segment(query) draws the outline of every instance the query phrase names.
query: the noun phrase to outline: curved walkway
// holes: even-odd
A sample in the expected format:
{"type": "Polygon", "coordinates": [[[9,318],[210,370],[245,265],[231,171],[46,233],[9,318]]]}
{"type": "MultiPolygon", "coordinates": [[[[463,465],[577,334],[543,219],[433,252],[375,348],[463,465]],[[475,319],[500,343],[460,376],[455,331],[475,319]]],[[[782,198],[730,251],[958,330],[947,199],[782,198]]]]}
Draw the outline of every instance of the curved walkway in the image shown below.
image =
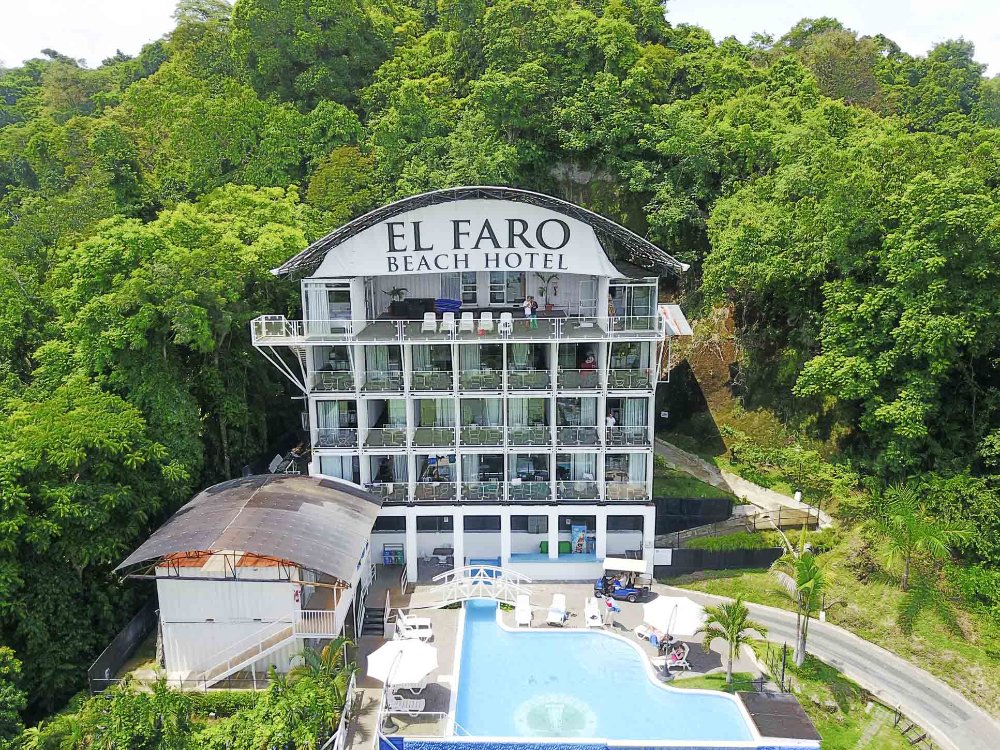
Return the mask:
{"type": "MultiPolygon", "coordinates": [[[[997,750],[1000,746],[1000,724],[985,711],[937,678],[896,655],[837,626],[815,621],[810,625],[808,652],[834,667],[889,705],[898,707],[906,716],[932,734],[940,746],[956,750],[997,750]]],[[[795,638],[795,613],[747,602],[753,617],[769,628],[769,639],[793,643],[795,638]]],[[[684,595],[703,604],[716,604],[725,598],[694,591],[655,584],[653,590],[674,595],[684,595]]]]}

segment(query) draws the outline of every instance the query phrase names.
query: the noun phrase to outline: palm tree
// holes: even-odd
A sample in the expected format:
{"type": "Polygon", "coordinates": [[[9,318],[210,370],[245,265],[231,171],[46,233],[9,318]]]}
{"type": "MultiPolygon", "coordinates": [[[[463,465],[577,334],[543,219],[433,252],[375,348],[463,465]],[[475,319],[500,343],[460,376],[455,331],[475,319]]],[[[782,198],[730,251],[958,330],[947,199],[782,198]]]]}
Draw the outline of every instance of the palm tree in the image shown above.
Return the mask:
{"type": "MultiPolygon", "coordinates": [[[[332,640],[318,652],[311,648],[306,648],[297,655],[303,661],[289,672],[289,683],[293,684],[304,679],[308,679],[331,691],[334,704],[339,712],[344,706],[350,681],[356,670],[356,664],[347,662],[347,649],[352,643],[348,638],[341,636],[332,640]]],[[[332,726],[336,726],[336,720],[332,726]]]]}
{"type": "Polygon", "coordinates": [[[902,560],[901,588],[904,592],[909,589],[911,565],[915,554],[922,553],[936,559],[943,559],[949,556],[952,544],[967,537],[970,531],[957,525],[945,525],[931,518],[925,504],[921,501],[919,488],[915,482],[909,481],[886,488],[880,495],[875,517],[868,522],[867,527],[883,545],[883,556],[890,567],[902,560]]]}
{"type": "Polygon", "coordinates": [[[825,587],[825,576],[813,553],[804,549],[804,535],[798,551],[785,555],[776,562],[773,571],[783,589],[796,605],[796,639],[794,657],[796,665],[801,666],[805,660],[809,623],[814,613],[819,609],[825,587]]]}
{"type": "Polygon", "coordinates": [[[704,634],[702,645],[705,652],[708,653],[712,642],[717,639],[723,639],[728,645],[726,682],[727,686],[732,684],[733,662],[741,647],[750,643],[750,632],[755,632],[762,638],[766,638],[767,630],[763,625],[749,618],[749,610],[740,598],[732,602],[726,602],[714,607],[706,607],[707,618],[704,624],[696,630],[696,634],[704,634]]]}

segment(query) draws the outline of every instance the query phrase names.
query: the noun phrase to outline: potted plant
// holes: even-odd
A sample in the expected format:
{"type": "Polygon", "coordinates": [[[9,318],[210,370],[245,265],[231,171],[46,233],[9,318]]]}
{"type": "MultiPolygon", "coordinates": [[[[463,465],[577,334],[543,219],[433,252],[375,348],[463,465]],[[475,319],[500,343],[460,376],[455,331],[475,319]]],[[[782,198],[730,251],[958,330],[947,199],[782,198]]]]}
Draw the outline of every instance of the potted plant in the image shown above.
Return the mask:
{"type": "Polygon", "coordinates": [[[390,302],[388,311],[390,315],[400,315],[403,313],[402,309],[402,303],[408,290],[402,287],[395,287],[386,292],[390,299],[390,302]]]}
{"type": "Polygon", "coordinates": [[[549,302],[550,292],[552,297],[556,297],[558,293],[558,282],[559,278],[558,274],[551,274],[547,275],[540,273],[535,273],[536,277],[543,282],[544,286],[539,287],[538,292],[539,296],[544,298],[544,309],[548,312],[553,311],[553,305],[549,302]]]}

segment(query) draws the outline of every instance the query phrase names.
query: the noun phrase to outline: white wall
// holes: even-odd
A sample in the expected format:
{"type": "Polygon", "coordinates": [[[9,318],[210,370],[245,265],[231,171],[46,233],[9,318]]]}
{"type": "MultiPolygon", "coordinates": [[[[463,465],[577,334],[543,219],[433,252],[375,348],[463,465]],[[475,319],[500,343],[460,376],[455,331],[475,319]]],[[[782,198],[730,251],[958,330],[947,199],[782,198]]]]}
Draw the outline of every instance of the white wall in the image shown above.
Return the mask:
{"type": "Polygon", "coordinates": [[[603,567],[601,562],[530,562],[512,561],[506,566],[510,569],[528,576],[534,581],[595,581],[602,575],[603,567]]]}

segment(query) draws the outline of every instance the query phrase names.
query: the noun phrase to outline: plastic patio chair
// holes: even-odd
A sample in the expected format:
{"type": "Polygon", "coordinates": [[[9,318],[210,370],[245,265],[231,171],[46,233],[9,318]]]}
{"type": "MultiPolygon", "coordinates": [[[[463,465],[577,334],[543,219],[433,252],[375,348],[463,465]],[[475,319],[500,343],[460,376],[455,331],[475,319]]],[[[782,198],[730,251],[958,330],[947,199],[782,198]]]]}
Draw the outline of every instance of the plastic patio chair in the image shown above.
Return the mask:
{"type": "Polygon", "coordinates": [[[492,312],[486,311],[488,312],[483,312],[480,319],[479,330],[481,334],[488,332],[492,332],[494,329],[494,325],[492,312]]]}
{"type": "Polygon", "coordinates": [[[421,330],[422,333],[435,333],[437,330],[436,316],[434,312],[426,312],[424,315],[421,330]]]}
{"type": "Polygon", "coordinates": [[[446,312],[442,314],[442,320],[440,324],[439,331],[442,333],[455,333],[456,329],[455,312],[446,312]]]}
{"type": "Polygon", "coordinates": [[[473,333],[475,329],[475,323],[474,314],[471,312],[462,312],[458,327],[459,333],[473,333]]]}
{"type": "Polygon", "coordinates": [[[507,312],[500,313],[498,328],[499,333],[504,336],[508,336],[512,334],[513,330],[513,317],[511,313],[507,312]]]}

